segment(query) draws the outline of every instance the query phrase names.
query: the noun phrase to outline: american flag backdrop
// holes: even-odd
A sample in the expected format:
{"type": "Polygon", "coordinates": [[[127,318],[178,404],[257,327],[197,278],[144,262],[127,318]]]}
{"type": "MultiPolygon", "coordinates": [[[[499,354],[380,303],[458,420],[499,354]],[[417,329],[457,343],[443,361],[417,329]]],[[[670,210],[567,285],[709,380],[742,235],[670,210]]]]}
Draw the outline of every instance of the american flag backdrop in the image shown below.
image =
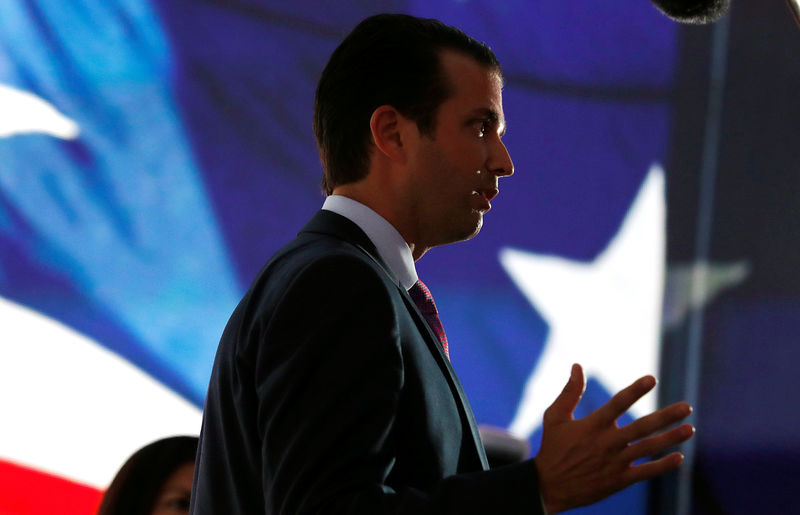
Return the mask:
{"type": "MultiPolygon", "coordinates": [[[[116,470],[135,449],[165,435],[199,433],[202,403],[217,342],[230,312],[263,262],[296,232],[321,204],[320,169],[311,127],[314,85],[331,51],[360,19],[378,12],[400,12],[441,19],[490,44],[502,62],[505,78],[506,142],[517,169],[514,176],[501,182],[501,192],[477,239],[432,250],[417,266],[434,295],[450,342],[452,360],[480,423],[506,428],[538,445],[541,415],[567,380],[572,362],[583,363],[590,381],[577,415],[586,414],[638,376],[656,372],[678,397],[686,374],[685,359],[662,360],[662,334],[680,348],[692,315],[746,288],[758,270],[746,246],[700,261],[691,246],[702,199],[692,188],[702,166],[689,166],[682,156],[705,149],[712,28],[681,29],[643,0],[441,1],[284,2],[261,0],[6,0],[0,3],[0,514],[92,513],[116,470]],[[700,295],[689,294],[699,269],[710,278],[700,295]],[[699,127],[697,141],[686,141],[686,131],[699,127]]],[[[730,337],[779,323],[787,346],[791,343],[800,287],[780,297],[761,290],[741,301],[755,303],[753,311],[727,305],[742,325],[730,337]]],[[[649,513],[649,486],[641,483],[579,514],[649,513]]],[[[708,407],[710,432],[734,413],[736,402],[708,407]]],[[[699,486],[717,502],[738,495],[711,480],[699,486]]],[[[800,450],[797,432],[774,430],[773,440],[800,450]]],[[[659,394],[652,394],[633,407],[632,417],[656,408],[659,394]]],[[[725,42],[735,42],[741,16],[734,11],[725,42]]],[[[725,46],[731,84],[735,44],[725,46]]],[[[700,447],[697,456],[713,465],[715,455],[700,447]]],[[[702,371],[702,384],[714,384],[714,369],[702,371]]],[[[747,167],[745,161],[727,162],[728,168],[747,167]]],[[[787,245],[799,243],[787,229],[787,245]]]]}

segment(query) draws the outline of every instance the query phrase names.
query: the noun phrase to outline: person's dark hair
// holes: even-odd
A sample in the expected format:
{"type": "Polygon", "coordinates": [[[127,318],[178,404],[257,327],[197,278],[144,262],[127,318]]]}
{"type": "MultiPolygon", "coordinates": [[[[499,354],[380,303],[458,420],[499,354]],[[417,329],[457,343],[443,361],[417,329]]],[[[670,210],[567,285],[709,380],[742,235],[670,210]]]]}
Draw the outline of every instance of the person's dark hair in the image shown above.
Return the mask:
{"type": "Polygon", "coordinates": [[[332,54],[321,76],[316,92],[313,125],[323,169],[322,189],[329,195],[335,186],[355,182],[366,176],[369,163],[371,141],[369,121],[374,110],[381,105],[391,105],[408,118],[414,120],[423,134],[429,135],[434,131],[437,107],[452,94],[452,89],[441,69],[439,55],[442,50],[449,49],[464,53],[488,68],[500,69],[499,61],[487,45],[474,39],[458,29],[434,19],[425,19],[399,14],[380,14],[366,19],[357,25],[332,54]]]}
{"type": "Polygon", "coordinates": [[[105,493],[98,511],[98,515],[149,515],[158,495],[169,476],[182,465],[194,462],[199,438],[192,436],[176,436],[158,440],[136,451],[121,467],[105,493]]]}

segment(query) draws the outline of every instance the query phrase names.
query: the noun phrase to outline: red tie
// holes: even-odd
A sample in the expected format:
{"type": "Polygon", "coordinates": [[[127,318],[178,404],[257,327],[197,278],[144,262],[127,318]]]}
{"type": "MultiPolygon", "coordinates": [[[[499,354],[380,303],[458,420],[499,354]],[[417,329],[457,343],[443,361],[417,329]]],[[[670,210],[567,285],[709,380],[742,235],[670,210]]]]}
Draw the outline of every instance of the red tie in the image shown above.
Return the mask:
{"type": "Polygon", "coordinates": [[[429,289],[421,280],[417,280],[415,284],[410,288],[408,292],[414,302],[439,340],[444,352],[449,360],[449,348],[447,339],[439,317],[435,303],[429,289]]]}

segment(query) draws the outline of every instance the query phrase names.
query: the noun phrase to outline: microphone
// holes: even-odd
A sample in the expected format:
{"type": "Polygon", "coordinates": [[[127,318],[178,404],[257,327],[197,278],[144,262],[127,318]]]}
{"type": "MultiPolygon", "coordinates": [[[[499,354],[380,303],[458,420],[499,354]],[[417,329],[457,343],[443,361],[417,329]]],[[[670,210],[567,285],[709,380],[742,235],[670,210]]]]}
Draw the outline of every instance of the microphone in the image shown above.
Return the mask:
{"type": "MultiPolygon", "coordinates": [[[[654,5],[663,13],[673,20],[681,23],[694,24],[705,24],[712,23],[716,21],[727,13],[730,6],[730,0],[651,0],[654,5]]],[[[800,27],[800,0],[785,0],[796,22],[800,27]]]]}
{"type": "Polygon", "coordinates": [[[726,14],[730,5],[730,0],[651,0],[657,8],[670,18],[680,23],[695,24],[704,24],[713,23],[726,14]]]}
{"type": "Polygon", "coordinates": [[[520,462],[526,459],[530,452],[530,445],[528,441],[513,435],[504,429],[492,426],[484,425],[479,425],[479,433],[485,449],[490,468],[494,468],[520,462]]]}

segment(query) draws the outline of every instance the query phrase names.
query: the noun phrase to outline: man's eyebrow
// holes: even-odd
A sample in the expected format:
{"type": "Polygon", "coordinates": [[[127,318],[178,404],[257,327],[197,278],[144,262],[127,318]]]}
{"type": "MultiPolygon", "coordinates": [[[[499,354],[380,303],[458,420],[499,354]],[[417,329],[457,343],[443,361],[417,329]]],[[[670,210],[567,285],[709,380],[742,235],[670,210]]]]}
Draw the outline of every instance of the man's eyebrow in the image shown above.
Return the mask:
{"type": "Polygon", "coordinates": [[[495,122],[499,120],[499,116],[497,112],[492,109],[488,108],[478,108],[473,111],[473,115],[488,119],[495,122]]]}
{"type": "MultiPolygon", "coordinates": [[[[488,120],[495,124],[500,124],[501,122],[498,112],[492,109],[488,108],[479,108],[473,111],[474,115],[488,120]]],[[[502,131],[500,134],[501,138],[506,132],[507,126],[504,119],[502,122],[503,126],[502,131]]]]}

